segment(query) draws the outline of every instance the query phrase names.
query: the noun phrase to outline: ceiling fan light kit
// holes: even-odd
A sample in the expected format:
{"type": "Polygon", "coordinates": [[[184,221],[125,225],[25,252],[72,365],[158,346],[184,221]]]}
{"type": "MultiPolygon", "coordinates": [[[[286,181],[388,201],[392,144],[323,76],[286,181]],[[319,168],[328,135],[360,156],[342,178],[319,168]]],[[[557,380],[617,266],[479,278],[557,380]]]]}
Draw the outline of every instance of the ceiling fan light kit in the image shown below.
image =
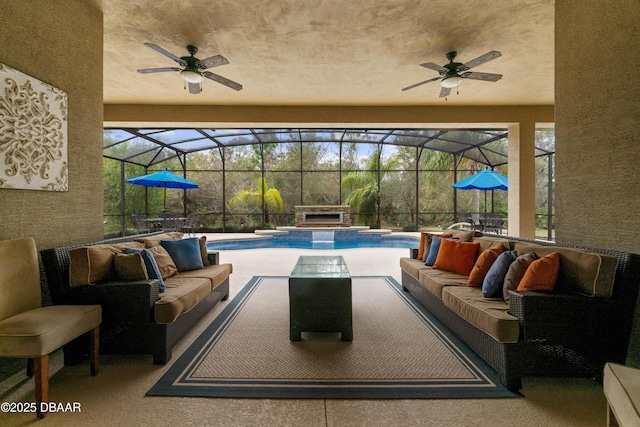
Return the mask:
{"type": "Polygon", "coordinates": [[[136,71],[143,74],[178,71],[185,82],[185,88],[188,86],[189,93],[194,95],[202,92],[201,84],[205,78],[209,79],[238,91],[242,89],[242,85],[226,78],[205,70],[209,68],[224,65],[229,63],[227,59],[220,55],[217,55],[201,60],[194,56],[198,51],[197,47],[190,45],[186,46],[190,56],[179,57],[152,43],[146,43],[144,44],[176,62],[181,68],[175,67],[171,67],[140,69],[136,71]]]}
{"type": "Polygon", "coordinates": [[[406,91],[430,82],[440,81],[441,88],[440,97],[445,99],[450,94],[450,90],[459,86],[464,79],[469,79],[495,82],[501,79],[503,75],[499,74],[476,72],[468,72],[472,68],[478,66],[501,56],[501,53],[497,51],[491,51],[466,63],[453,62],[458,53],[454,51],[445,54],[450,63],[441,66],[432,62],[420,64],[420,66],[433,70],[439,73],[440,77],[432,78],[404,88],[401,91],[406,91]]]}
{"type": "Polygon", "coordinates": [[[448,77],[444,78],[441,82],[441,86],[447,88],[453,88],[459,86],[462,81],[462,77],[456,76],[451,76],[453,77],[448,77]]]}
{"type": "Polygon", "coordinates": [[[189,70],[184,70],[180,72],[181,77],[187,82],[190,83],[200,83],[203,81],[203,77],[198,72],[189,70]]]}

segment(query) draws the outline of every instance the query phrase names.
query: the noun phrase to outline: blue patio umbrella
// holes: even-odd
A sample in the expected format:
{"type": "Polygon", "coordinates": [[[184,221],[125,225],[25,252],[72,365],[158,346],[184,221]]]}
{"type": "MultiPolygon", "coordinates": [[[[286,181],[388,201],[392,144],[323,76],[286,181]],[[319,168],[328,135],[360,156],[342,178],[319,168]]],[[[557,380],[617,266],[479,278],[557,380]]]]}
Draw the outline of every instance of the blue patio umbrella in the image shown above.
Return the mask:
{"type": "Polygon", "coordinates": [[[453,184],[454,188],[466,190],[474,189],[483,190],[485,191],[485,213],[486,211],[486,191],[499,189],[504,190],[508,190],[508,181],[507,177],[487,168],[471,176],[453,184]]]}
{"type": "Polygon", "coordinates": [[[150,187],[155,187],[164,188],[164,207],[166,210],[166,188],[176,188],[185,189],[198,188],[198,185],[193,182],[179,176],[165,169],[161,171],[150,174],[132,178],[125,180],[128,182],[135,185],[140,185],[150,187]]]}

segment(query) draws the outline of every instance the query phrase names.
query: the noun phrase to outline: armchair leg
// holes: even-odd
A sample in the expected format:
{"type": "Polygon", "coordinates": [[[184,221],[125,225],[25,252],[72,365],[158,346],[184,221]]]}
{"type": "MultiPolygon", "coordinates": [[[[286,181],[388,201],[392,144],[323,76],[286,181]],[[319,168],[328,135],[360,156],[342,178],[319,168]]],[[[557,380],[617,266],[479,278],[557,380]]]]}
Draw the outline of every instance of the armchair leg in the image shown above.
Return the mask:
{"type": "Polygon", "coordinates": [[[42,402],[48,402],[49,380],[49,355],[47,354],[33,359],[33,371],[35,383],[35,393],[37,409],[37,418],[43,418],[47,413],[42,411],[42,402]]]}
{"type": "MultiPolygon", "coordinates": [[[[36,358],[28,359],[27,371],[27,375],[34,376],[35,386],[35,394],[37,409],[37,418],[44,418],[47,412],[42,410],[43,407],[42,402],[48,403],[49,379],[49,354],[36,358]]],[[[90,347],[89,352],[91,375],[94,376],[98,374],[99,370],[99,326],[89,331],[90,339],[90,347]]]]}
{"type": "Polygon", "coordinates": [[[34,373],[34,361],[32,358],[28,358],[30,359],[27,359],[27,364],[26,373],[27,377],[33,377],[34,373]]]}
{"type": "Polygon", "coordinates": [[[90,347],[89,354],[91,371],[91,375],[94,376],[98,374],[99,370],[99,326],[90,331],[90,347]]]}

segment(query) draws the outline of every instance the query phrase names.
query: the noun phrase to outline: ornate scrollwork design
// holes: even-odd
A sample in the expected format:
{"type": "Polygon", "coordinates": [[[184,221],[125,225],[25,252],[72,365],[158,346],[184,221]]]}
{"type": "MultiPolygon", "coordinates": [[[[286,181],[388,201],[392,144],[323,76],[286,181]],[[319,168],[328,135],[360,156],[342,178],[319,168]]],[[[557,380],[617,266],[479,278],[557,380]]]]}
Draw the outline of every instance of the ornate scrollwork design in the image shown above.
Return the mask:
{"type": "MultiPolygon", "coordinates": [[[[21,178],[28,185],[19,188],[27,188],[31,185],[39,186],[43,190],[63,191],[67,189],[66,139],[67,99],[65,92],[37,81],[33,85],[31,79],[21,82],[7,74],[3,82],[4,90],[0,97],[0,152],[4,158],[3,172],[8,181],[13,177],[21,178]],[[53,171],[56,176],[51,177],[52,167],[56,165],[53,171]]],[[[5,66],[1,66],[0,71],[14,71],[5,66]]]]}

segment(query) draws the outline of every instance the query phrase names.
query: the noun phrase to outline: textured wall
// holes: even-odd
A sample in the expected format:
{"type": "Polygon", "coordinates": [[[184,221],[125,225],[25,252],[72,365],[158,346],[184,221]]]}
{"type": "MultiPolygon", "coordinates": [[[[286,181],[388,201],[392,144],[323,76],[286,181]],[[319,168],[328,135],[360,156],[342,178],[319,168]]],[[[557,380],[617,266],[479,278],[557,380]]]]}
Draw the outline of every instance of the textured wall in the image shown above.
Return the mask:
{"type": "Polygon", "coordinates": [[[640,253],[640,194],[638,190],[640,149],[640,55],[637,48],[640,43],[640,9],[637,0],[619,0],[608,2],[600,0],[556,1],[556,52],[555,57],[556,111],[556,182],[557,242],[615,249],[640,253]]]}
{"type": "Polygon", "coordinates": [[[0,62],[61,89],[67,92],[69,104],[68,138],[69,192],[53,192],[0,189],[0,239],[35,237],[39,250],[61,243],[83,242],[102,238],[103,185],[102,180],[102,85],[103,49],[102,12],[85,0],[22,1],[0,0],[0,62]]]}

